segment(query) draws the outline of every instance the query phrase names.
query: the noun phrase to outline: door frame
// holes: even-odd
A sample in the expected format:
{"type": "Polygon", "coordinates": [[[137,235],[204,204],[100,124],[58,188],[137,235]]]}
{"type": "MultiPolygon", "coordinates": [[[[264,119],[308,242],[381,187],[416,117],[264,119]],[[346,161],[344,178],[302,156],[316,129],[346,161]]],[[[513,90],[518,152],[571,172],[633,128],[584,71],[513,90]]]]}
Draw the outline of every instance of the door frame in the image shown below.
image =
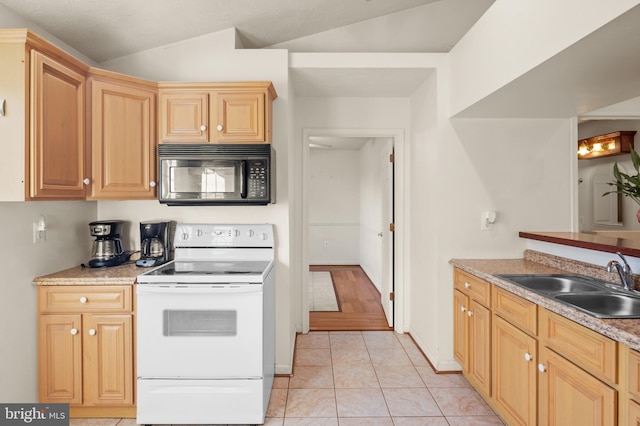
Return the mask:
{"type": "Polygon", "coordinates": [[[404,162],[410,157],[406,152],[405,133],[403,129],[371,129],[303,128],[302,149],[302,262],[303,271],[301,283],[300,296],[302,322],[300,332],[309,333],[309,306],[308,302],[309,258],[309,250],[308,246],[309,236],[308,192],[309,186],[309,143],[311,137],[350,137],[391,138],[393,142],[395,161],[394,165],[393,196],[395,231],[393,235],[395,252],[393,265],[394,283],[394,313],[393,323],[395,332],[406,332],[405,326],[406,322],[405,307],[409,306],[407,302],[408,290],[405,281],[405,272],[409,270],[408,265],[409,241],[408,218],[409,206],[405,188],[408,182],[404,175],[409,171],[404,162]]]}

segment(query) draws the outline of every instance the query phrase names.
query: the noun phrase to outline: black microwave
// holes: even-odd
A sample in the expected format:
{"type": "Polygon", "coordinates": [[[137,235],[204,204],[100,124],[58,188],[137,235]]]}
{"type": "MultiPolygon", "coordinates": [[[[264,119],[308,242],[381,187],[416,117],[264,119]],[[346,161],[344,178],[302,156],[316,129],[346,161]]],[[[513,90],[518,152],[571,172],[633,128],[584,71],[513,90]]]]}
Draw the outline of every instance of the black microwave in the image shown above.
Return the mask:
{"type": "Polygon", "coordinates": [[[270,144],[158,144],[159,170],[159,183],[158,194],[159,202],[170,205],[265,205],[275,202],[275,152],[270,144]]]}

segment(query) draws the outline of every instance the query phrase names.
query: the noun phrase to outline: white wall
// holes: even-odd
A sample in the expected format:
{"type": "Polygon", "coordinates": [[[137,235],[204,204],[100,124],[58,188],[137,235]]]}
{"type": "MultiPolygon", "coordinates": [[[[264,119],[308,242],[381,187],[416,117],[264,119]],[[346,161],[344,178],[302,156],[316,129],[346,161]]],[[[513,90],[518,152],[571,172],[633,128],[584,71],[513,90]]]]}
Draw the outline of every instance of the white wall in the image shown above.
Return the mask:
{"type": "Polygon", "coordinates": [[[37,402],[37,309],[36,288],[32,284],[33,278],[79,265],[90,259],[91,239],[88,223],[96,218],[96,202],[49,202],[30,202],[0,203],[0,227],[3,242],[0,246],[0,266],[4,277],[0,284],[0,350],[0,401],[8,403],[37,402]],[[33,223],[38,221],[40,215],[44,215],[47,223],[46,242],[33,244],[33,223]]]}
{"type": "MultiPolygon", "coordinates": [[[[580,229],[584,231],[597,230],[640,230],[640,224],[637,218],[637,213],[640,206],[635,202],[627,197],[622,197],[622,226],[608,226],[593,224],[593,213],[594,197],[599,196],[593,193],[592,181],[596,169],[612,171],[614,162],[619,162],[622,171],[632,175],[636,173],[631,160],[629,154],[609,157],[578,160],[578,178],[583,179],[578,188],[580,229]]],[[[626,130],[640,132],[640,120],[592,120],[583,122],[578,125],[578,138],[582,139],[622,130],[626,130]]]]}
{"type": "Polygon", "coordinates": [[[521,76],[638,4],[638,0],[622,0],[614,2],[603,0],[522,0],[518,1],[506,0],[497,0],[451,51],[451,115],[456,114],[521,76]]]}
{"type": "Polygon", "coordinates": [[[319,265],[352,265],[359,264],[360,202],[360,152],[356,150],[332,149],[311,149],[309,155],[309,241],[310,264],[319,265]]]}
{"type": "Polygon", "coordinates": [[[575,152],[572,120],[495,119],[466,119],[448,120],[448,81],[445,64],[437,74],[428,79],[411,98],[411,132],[409,189],[410,211],[410,260],[409,271],[410,292],[406,295],[409,305],[409,331],[438,370],[458,369],[452,355],[453,318],[452,269],[448,262],[452,258],[521,258],[526,242],[518,237],[519,230],[543,229],[549,231],[570,229],[572,217],[570,165],[575,152]],[[497,221],[490,231],[480,231],[481,216],[487,210],[497,210],[497,221]]]}

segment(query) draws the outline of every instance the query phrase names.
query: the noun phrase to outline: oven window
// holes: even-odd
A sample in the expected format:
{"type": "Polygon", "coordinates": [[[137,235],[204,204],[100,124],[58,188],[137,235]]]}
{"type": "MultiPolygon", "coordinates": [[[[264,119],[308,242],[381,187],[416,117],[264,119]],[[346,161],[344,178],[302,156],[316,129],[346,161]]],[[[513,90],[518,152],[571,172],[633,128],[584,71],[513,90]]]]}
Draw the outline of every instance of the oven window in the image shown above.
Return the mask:
{"type": "Polygon", "coordinates": [[[233,310],[163,310],[163,336],[235,336],[237,333],[237,312],[233,310]]]}
{"type": "Polygon", "coordinates": [[[231,166],[202,167],[204,166],[193,167],[182,166],[178,167],[171,167],[170,171],[171,175],[171,193],[231,193],[235,192],[235,167],[231,166]]]}

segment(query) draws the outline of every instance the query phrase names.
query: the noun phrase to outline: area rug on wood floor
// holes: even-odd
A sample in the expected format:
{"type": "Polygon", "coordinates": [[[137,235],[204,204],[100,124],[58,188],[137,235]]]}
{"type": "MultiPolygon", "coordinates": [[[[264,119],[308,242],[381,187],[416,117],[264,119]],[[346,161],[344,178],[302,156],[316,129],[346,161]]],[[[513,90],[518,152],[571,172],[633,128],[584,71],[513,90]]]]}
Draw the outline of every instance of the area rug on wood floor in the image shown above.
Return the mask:
{"type": "Polygon", "coordinates": [[[330,272],[320,271],[310,272],[308,297],[309,311],[339,311],[332,279],[330,272]]]}

